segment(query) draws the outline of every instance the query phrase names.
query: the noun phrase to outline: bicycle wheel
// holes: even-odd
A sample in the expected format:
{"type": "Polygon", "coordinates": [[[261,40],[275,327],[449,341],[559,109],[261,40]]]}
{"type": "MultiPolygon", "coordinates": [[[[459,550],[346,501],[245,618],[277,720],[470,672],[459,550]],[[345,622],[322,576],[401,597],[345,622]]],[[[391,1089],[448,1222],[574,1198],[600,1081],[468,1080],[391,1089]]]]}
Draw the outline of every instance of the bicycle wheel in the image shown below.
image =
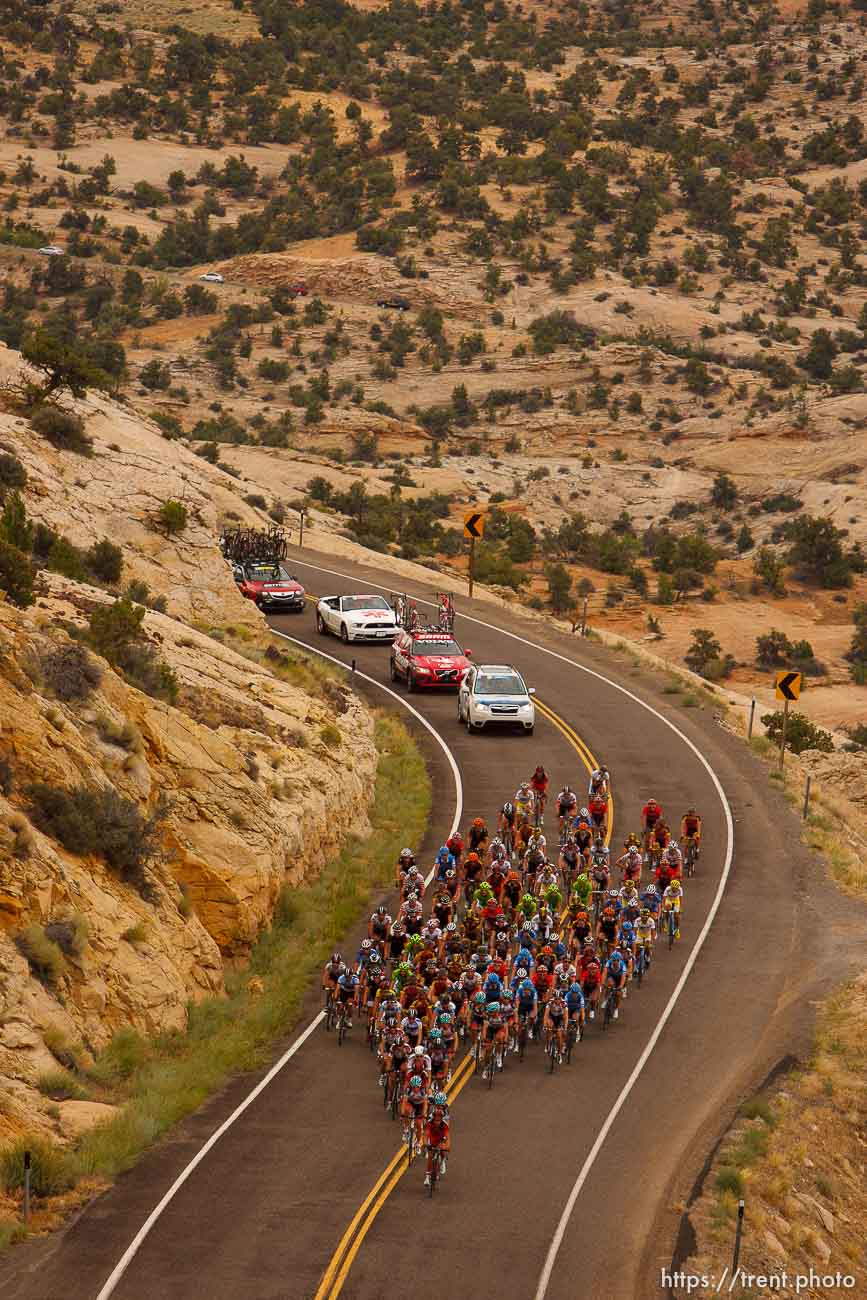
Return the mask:
{"type": "Polygon", "coordinates": [[[675,937],[676,926],[674,909],[672,907],[669,911],[667,922],[668,936],[668,947],[670,951],[673,946],[675,937]]]}
{"type": "Polygon", "coordinates": [[[489,1059],[489,1063],[486,1068],[487,1080],[487,1085],[489,1090],[493,1089],[494,1077],[496,1073],[496,1063],[494,1054],[492,1050],[489,1059]]]}
{"type": "Polygon", "coordinates": [[[523,1020],[519,1028],[518,1039],[518,1049],[519,1061],[523,1062],[526,1047],[527,1037],[527,1027],[526,1020],[523,1020]]]}
{"type": "Polygon", "coordinates": [[[342,1046],[347,1031],[346,1026],[346,1017],[345,1012],[342,1008],[338,1015],[337,1030],[338,1039],[338,1046],[342,1046]]]}
{"type": "Polygon", "coordinates": [[[556,1041],[553,1035],[550,1035],[546,1049],[548,1060],[548,1073],[553,1075],[555,1067],[557,1051],[556,1050],[556,1041]]]}
{"type": "Polygon", "coordinates": [[[613,999],[610,993],[606,998],[603,1007],[603,1031],[607,1030],[611,1022],[613,1011],[611,1004],[613,999]]]}
{"type": "Polygon", "coordinates": [[[566,1063],[571,1065],[572,1051],[577,1039],[577,1028],[574,1022],[570,1026],[567,1036],[566,1049],[566,1063]]]}

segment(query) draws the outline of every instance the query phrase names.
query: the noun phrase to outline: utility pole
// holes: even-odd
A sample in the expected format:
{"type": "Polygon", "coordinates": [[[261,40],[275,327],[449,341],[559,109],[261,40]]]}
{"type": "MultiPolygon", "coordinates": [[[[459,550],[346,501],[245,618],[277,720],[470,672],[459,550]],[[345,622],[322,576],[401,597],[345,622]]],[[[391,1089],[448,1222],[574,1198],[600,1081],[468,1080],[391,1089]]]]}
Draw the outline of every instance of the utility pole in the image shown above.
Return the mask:
{"type": "Polygon", "coordinates": [[[471,537],[469,543],[468,587],[468,597],[471,599],[473,595],[474,571],[475,551],[475,538],[471,537]]]}
{"type": "Polygon", "coordinates": [[[785,749],[786,745],[788,721],[789,709],[789,701],[787,697],[784,702],[783,719],[781,737],[779,760],[779,771],[783,772],[785,749]]]}
{"type": "Polygon", "coordinates": [[[299,511],[300,519],[299,544],[299,548],[303,548],[304,524],[306,507],[302,506],[299,511]]]}

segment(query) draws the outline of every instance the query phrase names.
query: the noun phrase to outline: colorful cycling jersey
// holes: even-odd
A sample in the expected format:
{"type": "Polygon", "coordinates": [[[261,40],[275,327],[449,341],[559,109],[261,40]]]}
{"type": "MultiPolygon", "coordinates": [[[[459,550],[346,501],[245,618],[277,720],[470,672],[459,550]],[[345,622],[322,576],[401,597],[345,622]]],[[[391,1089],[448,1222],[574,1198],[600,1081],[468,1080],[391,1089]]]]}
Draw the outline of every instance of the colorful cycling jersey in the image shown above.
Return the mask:
{"type": "Polygon", "coordinates": [[[651,919],[646,923],[638,921],[635,932],[636,941],[643,944],[652,943],[655,931],[655,922],[651,919]]]}
{"type": "Polygon", "coordinates": [[[559,1022],[565,1017],[567,1008],[563,999],[558,999],[548,1003],[548,1014],[552,1021],[559,1022]]]}
{"type": "Polygon", "coordinates": [[[668,905],[673,906],[675,911],[680,911],[683,895],[682,891],[672,891],[670,884],[663,894],[663,899],[664,905],[668,905]]]}
{"type": "Polygon", "coordinates": [[[626,964],[620,954],[615,952],[611,955],[606,964],[606,974],[611,978],[618,980],[626,973],[626,964]]]}
{"type": "Polygon", "coordinates": [[[344,992],[354,992],[358,987],[360,982],[359,977],[356,973],[347,971],[339,977],[337,982],[340,989],[344,992]]]}
{"type": "Polygon", "coordinates": [[[415,1109],[420,1109],[427,1102],[427,1089],[423,1086],[419,1088],[408,1087],[404,1095],[407,1102],[415,1109]]]}
{"type": "Polygon", "coordinates": [[[518,986],[516,993],[518,1004],[520,1008],[525,1009],[535,1004],[537,1000],[537,995],[535,987],[530,979],[524,979],[518,986]]]}
{"type": "Polygon", "coordinates": [[[449,1137],[449,1124],[447,1120],[438,1122],[432,1120],[427,1123],[425,1133],[427,1146],[438,1147],[444,1145],[449,1137]]]}
{"type": "Polygon", "coordinates": [[[570,987],[565,996],[566,1005],[569,1012],[572,1013],[583,1010],[585,1005],[585,1000],[581,989],[576,987],[570,987]]]}

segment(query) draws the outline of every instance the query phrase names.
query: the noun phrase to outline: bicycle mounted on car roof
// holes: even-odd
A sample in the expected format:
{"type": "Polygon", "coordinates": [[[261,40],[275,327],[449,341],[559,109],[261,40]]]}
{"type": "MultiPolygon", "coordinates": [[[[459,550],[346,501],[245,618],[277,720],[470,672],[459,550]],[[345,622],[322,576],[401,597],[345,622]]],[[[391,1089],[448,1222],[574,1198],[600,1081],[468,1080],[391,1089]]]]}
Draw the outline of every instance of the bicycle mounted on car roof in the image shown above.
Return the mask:
{"type": "Polygon", "coordinates": [[[220,537],[219,545],[224,558],[233,563],[242,563],[252,561],[266,561],[277,562],[286,558],[288,546],[284,530],[272,524],[268,529],[240,528],[224,529],[220,537]]]}

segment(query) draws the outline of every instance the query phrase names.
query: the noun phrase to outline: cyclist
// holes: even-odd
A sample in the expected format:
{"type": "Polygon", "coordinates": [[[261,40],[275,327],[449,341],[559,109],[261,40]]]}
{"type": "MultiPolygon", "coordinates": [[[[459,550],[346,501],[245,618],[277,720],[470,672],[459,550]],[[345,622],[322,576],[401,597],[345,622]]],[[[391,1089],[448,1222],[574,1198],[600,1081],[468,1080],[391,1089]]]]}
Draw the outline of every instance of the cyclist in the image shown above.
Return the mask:
{"type": "Polygon", "coordinates": [[[535,802],[535,813],[540,824],[544,819],[544,811],[548,793],[549,779],[543,764],[538,764],[530,780],[530,787],[533,793],[535,802]]]}
{"type": "Polygon", "coordinates": [[[648,907],[642,906],[635,924],[635,937],[636,949],[644,948],[644,964],[647,969],[650,965],[656,929],[656,924],[648,907]]]}
{"type": "Polygon", "coordinates": [[[588,808],[591,826],[597,835],[604,833],[607,827],[608,815],[608,796],[606,791],[600,791],[591,795],[588,801],[588,808]]]}
{"type": "Polygon", "coordinates": [[[547,1050],[551,1037],[555,1035],[558,1054],[561,1060],[565,1046],[565,1033],[568,1020],[567,1004],[560,989],[555,989],[552,994],[547,1004],[543,1020],[543,1032],[545,1036],[547,1050]]]}
{"type": "Polygon", "coordinates": [[[433,1095],[431,1111],[424,1128],[424,1133],[427,1156],[424,1185],[429,1187],[431,1183],[434,1158],[438,1156],[440,1161],[440,1177],[446,1173],[447,1156],[451,1149],[451,1137],[446,1094],[440,1090],[433,1095]]]}
{"type": "Polygon", "coordinates": [[[453,858],[457,868],[460,865],[464,850],[464,842],[459,831],[455,831],[446,842],[446,846],[453,858]]]}
{"type": "Polygon", "coordinates": [[[557,807],[559,822],[559,830],[562,838],[569,830],[578,812],[578,801],[575,793],[567,783],[557,796],[557,807]]]}
{"type": "Polygon", "coordinates": [[[605,965],[605,984],[607,996],[614,998],[613,1019],[617,1019],[619,1014],[619,1004],[625,988],[628,970],[626,961],[621,951],[616,948],[611,953],[605,965]]]}
{"type": "Polygon", "coordinates": [[[585,946],[581,959],[579,979],[584,996],[589,1009],[589,1019],[594,1020],[602,977],[601,966],[596,954],[593,943],[589,941],[585,946]]]}
{"type": "Polygon", "coordinates": [[[338,982],[341,975],[345,972],[346,968],[340,953],[335,950],[323,968],[322,979],[322,986],[327,998],[330,993],[332,999],[335,995],[338,982]]]}
{"type": "Polygon", "coordinates": [[[535,808],[535,797],[529,781],[523,781],[515,793],[514,802],[519,823],[526,819],[531,821],[535,808]]]}
{"type": "MultiPolygon", "coordinates": [[[[493,1000],[486,1004],[484,1016],[485,1029],[484,1034],[485,1056],[485,1070],[493,1068],[493,1054],[495,1045],[501,1048],[505,1042],[506,1030],[505,1015],[500,1000],[493,1000]]],[[[502,1069],[502,1060],[500,1060],[498,1068],[502,1069]]]]}
{"type": "Polygon", "coordinates": [[[451,895],[444,886],[432,898],[432,916],[436,918],[437,923],[441,930],[445,929],[451,921],[454,913],[454,903],[451,895]]]}
{"type": "Polygon", "coordinates": [[[498,815],[498,833],[508,848],[514,847],[514,835],[516,827],[517,812],[514,803],[508,801],[503,804],[498,815]]]}
{"type": "Polygon", "coordinates": [[[463,865],[464,890],[465,900],[469,904],[476,886],[481,878],[483,870],[483,865],[478,853],[470,850],[463,865]]]}
{"type": "Polygon", "coordinates": [[[401,898],[404,902],[414,893],[419,901],[423,898],[425,889],[424,879],[416,866],[412,864],[402,876],[401,885],[401,898]]]}
{"type": "Polygon", "coordinates": [[[533,1026],[535,1025],[538,1011],[538,994],[526,967],[521,966],[517,971],[514,982],[516,999],[516,1011],[519,1021],[526,1021],[528,1025],[530,1036],[533,1037],[533,1026]]]}
{"type": "Polygon", "coordinates": [[[403,1121],[403,1136],[405,1141],[411,1128],[415,1128],[415,1143],[417,1151],[421,1149],[421,1140],[428,1107],[428,1090],[424,1078],[415,1071],[414,1058],[410,1058],[410,1062],[407,1068],[412,1071],[403,1095],[401,1110],[403,1121]]]}
{"type": "Polygon", "coordinates": [[[400,964],[407,941],[407,935],[404,925],[400,920],[396,920],[391,927],[388,944],[388,958],[392,964],[392,969],[400,964]]]}
{"type": "Polygon", "coordinates": [[[691,842],[694,846],[694,855],[697,860],[699,854],[702,829],[702,818],[694,807],[690,807],[681,819],[680,836],[682,846],[685,854],[691,842]]]}
{"type": "MultiPolygon", "coordinates": [[[[455,869],[456,863],[453,855],[446,844],[443,844],[438,851],[435,860],[435,876],[438,881],[444,879],[446,871],[450,869],[455,869]]],[[[422,892],[420,892],[418,897],[422,897],[422,892]]],[[[416,888],[415,883],[411,887],[416,888]]]]}
{"type": "Polygon", "coordinates": [[[660,895],[664,895],[665,890],[674,878],[682,878],[682,869],[683,865],[680,851],[676,845],[671,844],[662,857],[655,871],[656,887],[660,895]]]}
{"type": "Polygon", "coordinates": [[[585,1000],[581,985],[576,974],[565,993],[565,999],[569,1024],[575,1023],[577,1027],[576,1033],[579,1041],[583,1033],[583,1028],[585,1020],[585,1000]]]}
{"type": "Polygon", "coordinates": [[[679,939],[681,935],[683,892],[680,880],[675,877],[670,882],[664,891],[662,905],[664,909],[673,908],[675,913],[676,920],[675,939],[679,939]]]}
{"type": "Polygon", "coordinates": [[[595,795],[600,794],[608,795],[610,786],[610,774],[606,764],[602,764],[592,772],[590,777],[588,797],[591,798],[595,795]]]}
{"type": "Polygon", "coordinates": [[[636,845],[630,845],[626,852],[618,858],[615,865],[621,869],[623,883],[630,882],[640,882],[643,863],[642,854],[636,845]]]}
{"type": "Polygon", "coordinates": [[[390,932],[393,921],[384,904],[380,904],[370,918],[368,929],[368,937],[383,948],[390,932]]]}
{"type": "Polygon", "coordinates": [[[356,971],[344,968],[336,983],[336,996],[339,1005],[345,1009],[346,1027],[351,1029],[353,1008],[357,1007],[360,983],[360,978],[356,971]]]}
{"type": "Polygon", "coordinates": [[[648,847],[653,832],[657,822],[662,819],[662,808],[654,797],[650,797],[642,809],[642,824],[644,835],[645,846],[648,847]]]}
{"type": "Polygon", "coordinates": [[[594,837],[588,809],[582,809],[575,820],[573,827],[573,833],[576,845],[581,855],[587,860],[590,854],[594,837]]]}
{"type": "Polygon", "coordinates": [[[600,914],[596,929],[596,941],[600,948],[603,944],[606,951],[610,952],[617,942],[618,930],[618,918],[614,907],[609,901],[600,914]]]}
{"type": "Polygon", "coordinates": [[[468,849],[481,855],[485,851],[489,837],[489,833],[484,819],[480,817],[476,817],[473,821],[469,829],[467,836],[468,849]]]}
{"type": "Polygon", "coordinates": [[[401,850],[397,864],[397,878],[396,883],[398,890],[401,886],[402,878],[409,868],[417,863],[412,850],[407,847],[401,850]]]}
{"type": "Polygon", "coordinates": [[[571,927],[571,940],[577,951],[582,952],[588,940],[592,934],[592,927],[590,919],[586,910],[582,909],[576,912],[571,927]]]}

